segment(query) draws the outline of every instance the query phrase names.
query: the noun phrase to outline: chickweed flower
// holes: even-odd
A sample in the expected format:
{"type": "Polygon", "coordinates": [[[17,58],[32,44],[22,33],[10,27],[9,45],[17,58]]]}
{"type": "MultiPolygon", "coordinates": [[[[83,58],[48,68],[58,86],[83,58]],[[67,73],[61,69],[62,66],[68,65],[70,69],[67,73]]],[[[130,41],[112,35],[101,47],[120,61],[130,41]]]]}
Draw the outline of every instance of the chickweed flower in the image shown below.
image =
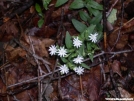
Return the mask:
{"type": "Polygon", "coordinates": [[[67,54],[67,49],[63,48],[65,47],[60,47],[60,50],[59,48],[57,52],[60,57],[65,57],[67,54]]]}
{"type": "Polygon", "coordinates": [[[82,75],[84,71],[84,67],[83,69],[80,65],[79,67],[75,67],[74,70],[78,75],[82,75]]]}
{"type": "Polygon", "coordinates": [[[82,41],[81,41],[77,38],[79,37],[73,39],[73,45],[78,48],[82,45],[82,41]]]}
{"type": "Polygon", "coordinates": [[[64,64],[65,65],[61,65],[59,71],[60,69],[61,74],[67,74],[69,71],[68,67],[64,64]]]}
{"type": "Polygon", "coordinates": [[[49,47],[50,55],[55,55],[57,53],[57,49],[55,45],[52,45],[49,47]]]}
{"type": "Polygon", "coordinates": [[[97,37],[98,33],[94,33],[96,34],[90,34],[89,36],[89,40],[90,40],[95,43],[97,42],[97,37]]]}
{"type": "Polygon", "coordinates": [[[83,62],[83,57],[78,55],[76,58],[74,58],[73,62],[77,64],[79,64],[83,62]]]}

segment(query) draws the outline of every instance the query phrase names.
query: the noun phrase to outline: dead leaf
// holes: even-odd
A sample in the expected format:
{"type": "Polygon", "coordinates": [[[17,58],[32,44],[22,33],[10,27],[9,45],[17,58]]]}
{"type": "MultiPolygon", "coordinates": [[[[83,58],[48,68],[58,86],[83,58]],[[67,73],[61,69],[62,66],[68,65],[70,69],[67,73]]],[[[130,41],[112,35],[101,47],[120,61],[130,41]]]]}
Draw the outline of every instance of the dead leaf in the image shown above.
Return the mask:
{"type": "Polygon", "coordinates": [[[114,60],[111,66],[112,67],[113,73],[117,73],[120,77],[122,77],[121,70],[121,65],[119,61],[115,60],[114,60]]]}

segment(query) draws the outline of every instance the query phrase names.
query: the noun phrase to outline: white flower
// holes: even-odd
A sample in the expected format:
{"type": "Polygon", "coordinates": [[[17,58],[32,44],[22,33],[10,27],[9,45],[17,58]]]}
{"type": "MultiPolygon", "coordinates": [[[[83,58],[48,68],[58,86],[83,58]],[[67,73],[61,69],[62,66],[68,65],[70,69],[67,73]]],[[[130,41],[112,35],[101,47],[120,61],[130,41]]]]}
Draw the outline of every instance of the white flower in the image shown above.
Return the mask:
{"type": "Polygon", "coordinates": [[[49,50],[51,55],[55,55],[57,53],[57,49],[55,45],[51,45],[49,48],[49,50]]]}
{"type": "Polygon", "coordinates": [[[60,57],[65,57],[67,55],[67,51],[68,50],[64,49],[64,47],[60,47],[60,50],[59,48],[57,52],[60,57]]]}
{"type": "Polygon", "coordinates": [[[59,70],[61,70],[59,71],[63,74],[67,74],[69,71],[68,67],[65,65],[61,65],[59,70]]]}
{"type": "Polygon", "coordinates": [[[81,41],[77,38],[79,37],[73,39],[73,45],[78,48],[82,45],[82,41],[81,41]]]}
{"type": "Polygon", "coordinates": [[[78,55],[77,58],[75,58],[73,59],[74,63],[79,64],[83,62],[83,57],[78,55]]]}
{"type": "Polygon", "coordinates": [[[97,37],[98,33],[94,33],[96,34],[90,34],[89,37],[91,39],[88,39],[95,43],[97,42],[97,37]]]}
{"type": "Polygon", "coordinates": [[[75,67],[74,70],[78,75],[79,75],[83,74],[84,70],[84,67],[83,69],[80,65],[79,67],[75,67]]]}

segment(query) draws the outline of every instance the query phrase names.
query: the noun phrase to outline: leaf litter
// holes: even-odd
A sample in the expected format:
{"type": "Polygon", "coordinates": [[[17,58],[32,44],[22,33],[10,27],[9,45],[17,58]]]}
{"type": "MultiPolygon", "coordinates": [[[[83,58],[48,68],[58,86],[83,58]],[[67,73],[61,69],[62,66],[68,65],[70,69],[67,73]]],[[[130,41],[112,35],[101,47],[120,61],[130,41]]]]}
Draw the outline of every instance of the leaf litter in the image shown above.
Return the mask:
{"type": "MultiPolygon", "coordinates": [[[[0,61],[0,96],[0,100],[5,101],[36,101],[40,98],[46,101],[105,101],[105,98],[109,97],[110,98],[116,97],[119,95],[123,98],[134,98],[134,59],[134,55],[133,51],[126,51],[134,48],[133,27],[134,25],[133,18],[129,18],[130,12],[123,12],[125,16],[121,18],[121,2],[118,1],[116,5],[112,6],[115,2],[115,0],[110,0],[109,4],[108,9],[112,8],[118,10],[116,15],[117,19],[113,25],[113,30],[108,36],[107,42],[108,46],[107,49],[108,51],[98,57],[95,57],[93,62],[87,61],[88,66],[91,66],[89,70],[85,70],[84,74],[80,76],[76,75],[74,72],[70,71],[70,73],[66,75],[60,75],[58,71],[58,65],[57,67],[58,59],[56,56],[50,56],[48,52],[48,47],[54,44],[62,43],[65,35],[64,31],[59,32],[58,30],[61,25],[61,16],[64,18],[62,22],[64,26],[69,32],[71,36],[75,36],[79,34],[72,25],[71,21],[74,17],[81,21],[78,16],[78,10],[69,10],[69,6],[74,0],[70,0],[66,4],[58,8],[54,8],[55,0],[51,1],[48,11],[43,11],[46,17],[44,24],[41,28],[37,28],[37,22],[39,18],[38,14],[28,8],[26,11],[19,15],[20,23],[23,29],[23,35],[20,39],[20,36],[21,29],[18,25],[17,17],[15,17],[6,22],[0,26],[0,33],[1,31],[0,40],[2,45],[3,43],[3,48],[1,52],[0,61]],[[122,18],[123,22],[122,28],[120,26],[120,22],[122,18]],[[102,59],[105,54],[107,59],[103,61],[102,59]],[[62,15],[61,12],[64,8],[64,14],[62,15]],[[114,90],[118,89],[119,93],[114,90]],[[35,13],[32,16],[31,13],[35,13]]],[[[5,17],[4,16],[3,10],[6,14],[7,5],[13,9],[16,9],[8,2],[4,1],[0,1],[1,8],[0,15],[1,17],[5,17]]],[[[124,5],[129,9],[129,4],[131,0],[127,0],[129,1],[124,1],[124,5]]],[[[100,47],[104,47],[102,46],[103,41],[99,41],[100,47]]],[[[102,0],[95,0],[99,3],[102,3],[102,0]]],[[[101,52],[96,52],[95,55],[101,54],[101,52]]],[[[22,4],[24,2],[18,1],[22,4]]],[[[26,2],[27,0],[23,1],[26,2]]]]}

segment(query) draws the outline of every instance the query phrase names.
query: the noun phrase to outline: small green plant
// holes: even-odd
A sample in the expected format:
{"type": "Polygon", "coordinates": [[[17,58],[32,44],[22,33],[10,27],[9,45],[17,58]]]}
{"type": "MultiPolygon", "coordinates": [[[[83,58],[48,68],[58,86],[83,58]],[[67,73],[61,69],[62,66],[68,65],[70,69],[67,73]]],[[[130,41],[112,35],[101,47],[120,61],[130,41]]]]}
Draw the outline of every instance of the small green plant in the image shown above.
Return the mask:
{"type": "Polygon", "coordinates": [[[35,5],[36,12],[37,10],[39,17],[40,15],[40,20],[38,22],[38,27],[41,28],[44,22],[44,16],[42,12],[42,10],[39,4],[37,2],[35,5]]]}
{"type": "MultiPolygon", "coordinates": [[[[92,62],[95,51],[99,49],[97,45],[96,44],[102,36],[102,30],[103,28],[101,23],[103,6],[100,4],[99,4],[93,0],[74,0],[70,5],[69,9],[71,10],[75,9],[79,9],[79,13],[78,13],[80,18],[79,20],[77,19],[72,19],[72,23],[77,31],[79,32],[79,35],[77,36],[71,36],[69,32],[68,31],[66,32],[65,41],[65,45],[61,46],[57,45],[52,45],[49,47],[50,55],[57,55],[60,59],[62,61],[60,64],[60,70],[61,74],[66,74],[70,71],[68,70],[72,70],[75,72],[79,75],[83,74],[84,70],[84,68],[89,69],[91,68],[86,64],[84,62],[85,58],[90,58],[92,62]]],[[[55,7],[59,7],[68,2],[68,0],[57,0],[55,7]]]]}
{"type": "MultiPolygon", "coordinates": [[[[37,10],[39,17],[40,15],[40,20],[38,22],[38,27],[41,28],[44,22],[44,20],[45,18],[40,5],[37,3],[35,5],[36,12],[37,10]]],[[[52,0],[42,0],[44,9],[47,10],[48,8],[48,6],[51,1],[52,0]]]]}

